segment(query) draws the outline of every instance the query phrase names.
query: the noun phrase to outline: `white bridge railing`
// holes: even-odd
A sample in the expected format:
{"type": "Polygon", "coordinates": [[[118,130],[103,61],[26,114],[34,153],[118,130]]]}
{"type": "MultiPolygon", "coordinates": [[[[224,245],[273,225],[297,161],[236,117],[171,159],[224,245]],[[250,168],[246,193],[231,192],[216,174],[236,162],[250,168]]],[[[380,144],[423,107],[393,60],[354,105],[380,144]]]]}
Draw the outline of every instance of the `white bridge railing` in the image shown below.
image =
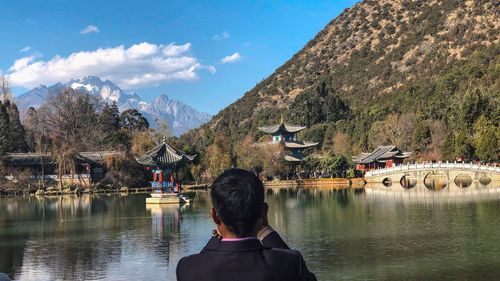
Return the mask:
{"type": "Polygon", "coordinates": [[[407,164],[399,165],[388,168],[370,170],[365,173],[365,177],[387,174],[404,171],[430,170],[441,169],[456,170],[480,171],[485,172],[500,173],[500,167],[470,163],[450,163],[419,163],[407,164]]]}

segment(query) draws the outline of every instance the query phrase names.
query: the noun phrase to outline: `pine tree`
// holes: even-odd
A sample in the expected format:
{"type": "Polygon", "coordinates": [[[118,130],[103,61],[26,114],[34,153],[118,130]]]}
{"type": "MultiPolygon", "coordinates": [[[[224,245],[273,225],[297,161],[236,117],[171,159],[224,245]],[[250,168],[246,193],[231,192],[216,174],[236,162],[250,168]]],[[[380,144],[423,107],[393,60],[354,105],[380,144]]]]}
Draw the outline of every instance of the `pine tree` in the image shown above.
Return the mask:
{"type": "Polygon", "coordinates": [[[463,161],[471,160],[473,158],[474,152],[474,148],[471,141],[471,136],[465,132],[463,131],[459,131],[455,137],[455,155],[458,157],[462,158],[463,161]]]}
{"type": "Polygon", "coordinates": [[[99,120],[102,125],[105,132],[111,132],[119,129],[120,127],[120,115],[118,107],[116,102],[114,100],[114,102],[110,104],[106,103],[102,111],[99,116],[99,120]]]}
{"type": "Polygon", "coordinates": [[[4,155],[5,153],[9,151],[9,132],[10,134],[9,125],[9,116],[6,109],[4,104],[0,101],[0,155],[4,155]]]}
{"type": "Polygon", "coordinates": [[[27,143],[25,137],[25,130],[23,126],[20,121],[19,111],[15,103],[8,101],[5,104],[6,110],[9,116],[9,130],[10,130],[8,139],[10,147],[9,152],[26,152],[28,148],[27,143]]]}
{"type": "Polygon", "coordinates": [[[432,141],[431,136],[431,132],[428,125],[427,124],[423,122],[419,122],[416,126],[413,132],[412,140],[413,144],[413,148],[418,152],[424,152],[428,146],[432,141]]]}
{"type": "Polygon", "coordinates": [[[140,112],[135,109],[128,109],[121,113],[120,118],[120,126],[123,128],[127,129],[132,133],[136,133],[140,132],[147,131],[149,127],[149,123],[146,118],[144,118],[140,112]]]}
{"type": "Polygon", "coordinates": [[[442,149],[443,157],[446,160],[454,160],[455,158],[455,137],[454,133],[450,131],[446,136],[444,142],[442,149]]]}
{"type": "Polygon", "coordinates": [[[28,152],[29,151],[33,152],[37,150],[37,144],[35,136],[37,132],[38,122],[37,117],[37,113],[34,107],[30,107],[26,112],[26,116],[24,121],[25,133],[25,137],[28,148],[28,152]]]}
{"type": "Polygon", "coordinates": [[[490,120],[488,120],[483,114],[474,125],[475,145],[476,149],[475,154],[477,158],[483,161],[491,161],[498,160],[498,153],[499,151],[497,146],[498,142],[496,134],[497,129],[490,120]]]}

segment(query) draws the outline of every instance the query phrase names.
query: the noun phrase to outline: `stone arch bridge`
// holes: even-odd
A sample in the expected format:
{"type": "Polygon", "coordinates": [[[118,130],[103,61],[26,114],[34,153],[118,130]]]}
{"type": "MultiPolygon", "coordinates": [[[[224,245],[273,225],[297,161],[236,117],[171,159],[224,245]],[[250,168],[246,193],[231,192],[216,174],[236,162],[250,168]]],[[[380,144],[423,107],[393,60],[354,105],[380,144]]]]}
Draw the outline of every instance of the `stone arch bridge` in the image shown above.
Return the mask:
{"type": "Polygon", "coordinates": [[[365,175],[365,181],[368,183],[381,183],[386,186],[390,186],[394,188],[398,187],[410,189],[418,185],[423,185],[429,189],[438,190],[450,186],[452,182],[458,187],[466,188],[470,186],[474,183],[478,183],[482,185],[487,186],[495,182],[500,184],[500,167],[468,163],[418,163],[414,164],[399,165],[393,167],[367,171],[365,175]]]}

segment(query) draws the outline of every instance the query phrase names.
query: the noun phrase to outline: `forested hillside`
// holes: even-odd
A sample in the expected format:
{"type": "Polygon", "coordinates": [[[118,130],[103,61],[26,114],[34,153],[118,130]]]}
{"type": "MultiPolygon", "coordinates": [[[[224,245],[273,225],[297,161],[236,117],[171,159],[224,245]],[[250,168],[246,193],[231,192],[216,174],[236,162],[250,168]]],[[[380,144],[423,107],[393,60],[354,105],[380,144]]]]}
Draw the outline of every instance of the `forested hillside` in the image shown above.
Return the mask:
{"type": "Polygon", "coordinates": [[[199,152],[217,144],[217,136],[228,139],[229,148],[219,149],[227,152],[234,163],[238,162],[237,150],[245,136],[257,141],[262,135],[256,127],[279,122],[280,114],[284,115],[286,122],[310,126],[300,134],[306,139],[321,142],[320,151],[348,156],[372,149],[378,145],[394,144],[406,150],[415,151],[413,157],[422,160],[463,158],[468,160],[477,159],[487,161],[498,160],[500,105],[500,51],[499,40],[500,36],[499,3],[493,0],[462,1],[458,0],[407,1],[383,0],[366,0],[345,11],[322,30],[301,50],[275,72],[214,117],[211,122],[182,136],[181,141],[199,152]]]}

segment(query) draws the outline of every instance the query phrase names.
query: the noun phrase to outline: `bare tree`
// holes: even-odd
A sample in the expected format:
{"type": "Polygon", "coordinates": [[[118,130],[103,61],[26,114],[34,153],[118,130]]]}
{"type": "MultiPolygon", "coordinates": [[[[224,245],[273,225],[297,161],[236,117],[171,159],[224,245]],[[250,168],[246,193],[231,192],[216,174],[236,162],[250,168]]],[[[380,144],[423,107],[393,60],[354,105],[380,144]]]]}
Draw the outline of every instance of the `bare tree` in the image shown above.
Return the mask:
{"type": "Polygon", "coordinates": [[[153,136],[154,142],[158,144],[165,139],[166,139],[172,136],[172,133],[167,121],[163,119],[157,119],[155,120],[156,124],[156,128],[153,131],[153,136]]]}
{"type": "Polygon", "coordinates": [[[2,77],[1,75],[0,80],[1,99],[3,101],[12,100],[12,94],[10,90],[9,84],[7,80],[3,75],[2,77]]]}
{"type": "Polygon", "coordinates": [[[51,143],[45,127],[41,123],[39,120],[38,113],[33,107],[30,107],[26,114],[26,118],[24,122],[28,142],[29,150],[34,151],[39,154],[40,159],[41,173],[41,178],[40,182],[41,188],[45,188],[45,156],[50,150],[50,145],[51,143]]]}
{"type": "Polygon", "coordinates": [[[62,176],[67,170],[68,165],[73,176],[76,169],[76,161],[78,152],[93,150],[98,146],[96,135],[100,134],[101,131],[96,110],[97,100],[88,94],[79,93],[70,88],[63,90],[57,95],[49,99],[39,110],[39,124],[43,126],[51,140],[53,151],[58,163],[59,190],[62,190],[62,176]]]}

